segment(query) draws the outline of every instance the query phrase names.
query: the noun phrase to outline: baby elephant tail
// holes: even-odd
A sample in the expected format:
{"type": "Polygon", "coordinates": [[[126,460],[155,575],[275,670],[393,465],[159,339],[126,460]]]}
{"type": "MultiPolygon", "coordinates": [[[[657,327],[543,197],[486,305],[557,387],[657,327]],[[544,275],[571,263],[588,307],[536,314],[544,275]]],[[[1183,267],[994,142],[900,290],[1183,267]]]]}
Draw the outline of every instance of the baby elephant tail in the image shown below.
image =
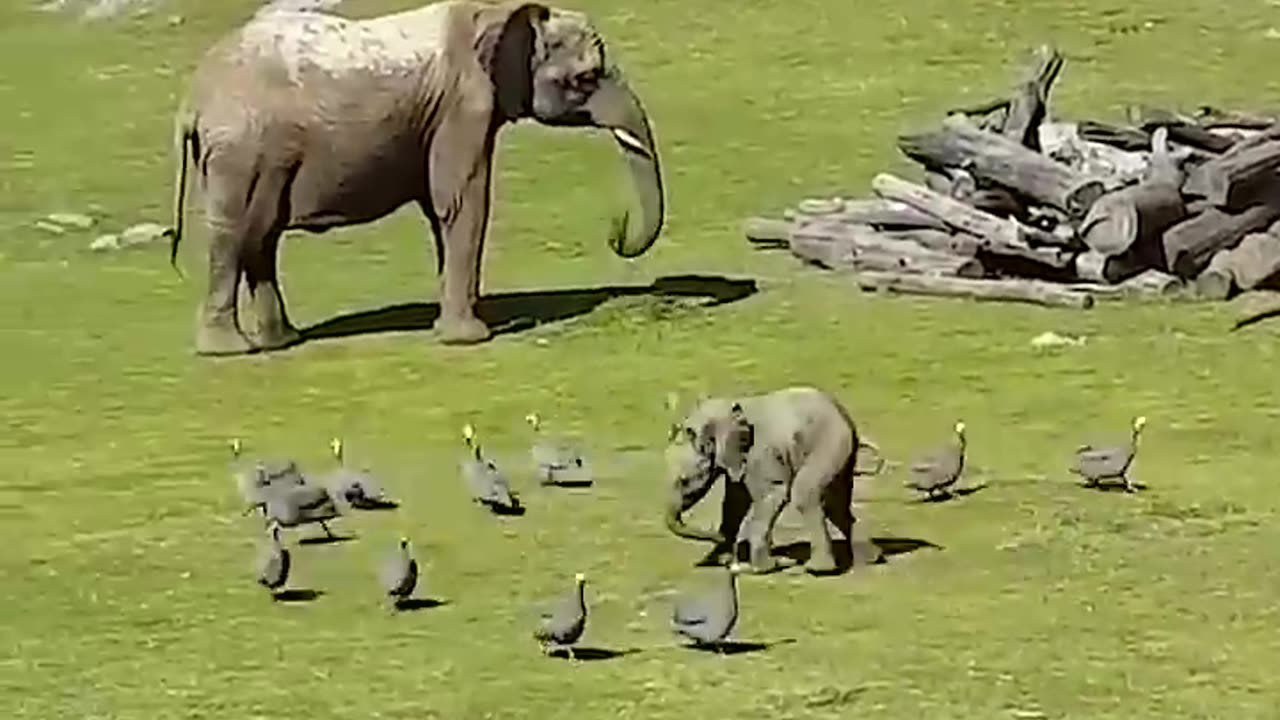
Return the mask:
{"type": "Polygon", "coordinates": [[[173,224],[164,234],[170,241],[170,257],[171,267],[181,276],[181,271],[177,265],[177,254],[183,231],[189,157],[194,163],[200,154],[199,137],[196,131],[196,114],[183,107],[175,117],[174,144],[177,153],[174,183],[173,224]]]}
{"type": "Polygon", "coordinates": [[[876,461],[874,468],[870,470],[862,469],[857,468],[855,452],[855,458],[854,475],[858,476],[879,475],[884,469],[886,461],[882,452],[878,445],[868,440],[860,440],[858,450],[866,449],[871,450],[874,454],[876,461]]]}

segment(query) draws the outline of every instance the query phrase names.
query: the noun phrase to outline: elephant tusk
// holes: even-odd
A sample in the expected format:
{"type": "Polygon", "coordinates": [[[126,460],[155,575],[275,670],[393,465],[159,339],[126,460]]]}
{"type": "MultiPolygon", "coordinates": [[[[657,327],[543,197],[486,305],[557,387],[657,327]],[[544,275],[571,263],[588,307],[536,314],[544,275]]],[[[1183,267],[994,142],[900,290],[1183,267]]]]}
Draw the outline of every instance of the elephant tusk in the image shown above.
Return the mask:
{"type": "Polygon", "coordinates": [[[627,149],[642,155],[646,157],[650,157],[650,153],[643,142],[632,133],[624,129],[614,128],[612,132],[616,140],[627,149]]]}

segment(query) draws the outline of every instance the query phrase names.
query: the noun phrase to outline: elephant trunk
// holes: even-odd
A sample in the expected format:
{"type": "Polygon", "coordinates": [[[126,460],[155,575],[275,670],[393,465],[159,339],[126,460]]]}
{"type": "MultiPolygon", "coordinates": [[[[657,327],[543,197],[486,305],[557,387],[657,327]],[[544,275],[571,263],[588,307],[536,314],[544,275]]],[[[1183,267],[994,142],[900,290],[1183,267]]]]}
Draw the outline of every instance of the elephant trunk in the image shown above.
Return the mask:
{"type": "Polygon", "coordinates": [[[724,541],[719,533],[690,527],[683,521],[681,504],[677,502],[668,507],[665,518],[666,527],[675,535],[682,538],[716,543],[720,543],[724,541]]]}
{"type": "Polygon", "coordinates": [[[640,217],[637,223],[630,213],[625,213],[617,220],[609,238],[609,246],[620,257],[633,258],[643,254],[654,244],[662,227],[665,212],[662,174],[657,150],[646,113],[639,99],[616,71],[605,76],[584,107],[594,125],[611,130],[625,158],[639,201],[640,217]]]}

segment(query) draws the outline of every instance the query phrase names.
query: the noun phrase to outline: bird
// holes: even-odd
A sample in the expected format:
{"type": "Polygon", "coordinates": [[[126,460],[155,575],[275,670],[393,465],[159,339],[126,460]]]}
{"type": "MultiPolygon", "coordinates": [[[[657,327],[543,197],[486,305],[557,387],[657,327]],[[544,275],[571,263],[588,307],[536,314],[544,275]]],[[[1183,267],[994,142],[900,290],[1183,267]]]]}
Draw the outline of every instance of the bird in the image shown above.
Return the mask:
{"type": "Polygon", "coordinates": [[[344,457],[344,447],[341,438],[333,437],[330,442],[330,449],[339,466],[325,476],[324,483],[333,497],[357,509],[374,509],[382,507],[394,507],[395,503],[387,498],[380,485],[367,468],[355,470],[346,465],[344,457]]]}
{"type": "Polygon", "coordinates": [[[958,481],[964,468],[966,444],[965,431],[965,424],[959,421],[954,425],[955,441],[919,459],[909,467],[910,478],[906,483],[908,487],[926,493],[928,499],[933,499],[938,492],[950,493],[952,488],[958,481]]]}
{"type": "Polygon", "coordinates": [[[397,550],[385,559],[379,570],[380,582],[387,596],[392,598],[394,607],[399,608],[400,604],[411,596],[417,584],[419,573],[418,563],[410,551],[408,538],[402,537],[399,541],[397,550]]]}
{"type": "Polygon", "coordinates": [[[269,544],[261,550],[256,561],[257,583],[273,592],[273,599],[276,592],[286,584],[291,566],[291,558],[290,551],[280,543],[280,523],[270,522],[268,528],[269,544]]]}
{"type": "Polygon", "coordinates": [[[1134,488],[1127,474],[1130,466],[1136,454],[1139,436],[1146,423],[1145,416],[1136,416],[1132,422],[1130,438],[1127,443],[1114,446],[1099,447],[1088,444],[1080,445],[1076,450],[1076,459],[1069,471],[1084,478],[1086,487],[1096,487],[1100,481],[1118,479],[1122,481],[1125,492],[1134,492],[1134,488]]]}
{"type": "Polygon", "coordinates": [[[676,633],[693,641],[694,646],[714,646],[720,652],[724,642],[736,625],[739,615],[737,577],[745,569],[741,563],[734,562],[727,567],[716,586],[709,593],[700,595],[684,594],[677,596],[672,609],[672,627],[676,633]]]}
{"type": "Polygon", "coordinates": [[[341,500],[335,500],[324,487],[307,483],[302,485],[268,486],[264,492],[263,513],[268,522],[274,521],[281,526],[290,528],[313,523],[319,524],[329,539],[336,538],[326,523],[342,515],[341,500]]]}
{"type": "Polygon", "coordinates": [[[566,650],[571,660],[577,660],[573,647],[581,637],[585,629],[587,618],[587,607],[584,594],[585,575],[579,572],[574,575],[575,586],[573,590],[554,601],[540,612],[538,624],[533,633],[533,637],[539,642],[543,653],[547,654],[562,647],[566,650]]]}
{"type": "Polygon", "coordinates": [[[529,452],[540,483],[544,485],[551,485],[567,480],[569,476],[586,474],[586,463],[584,455],[579,448],[564,440],[547,438],[542,432],[540,416],[535,411],[524,417],[533,429],[536,438],[529,452]]]}
{"type": "Polygon", "coordinates": [[[462,471],[474,501],[487,506],[491,511],[514,510],[520,507],[518,496],[512,493],[508,481],[492,461],[483,457],[482,448],[476,440],[474,427],[468,423],[463,429],[464,440],[472,455],[462,460],[462,471]]]}
{"type": "MultiPolygon", "coordinates": [[[[245,514],[262,508],[265,502],[265,493],[267,488],[273,486],[305,485],[305,479],[296,462],[292,460],[270,462],[259,459],[250,466],[233,466],[232,475],[241,496],[247,505],[245,514]]],[[[233,464],[239,463],[243,450],[243,444],[239,438],[233,438],[229,443],[233,458],[233,464]]]]}

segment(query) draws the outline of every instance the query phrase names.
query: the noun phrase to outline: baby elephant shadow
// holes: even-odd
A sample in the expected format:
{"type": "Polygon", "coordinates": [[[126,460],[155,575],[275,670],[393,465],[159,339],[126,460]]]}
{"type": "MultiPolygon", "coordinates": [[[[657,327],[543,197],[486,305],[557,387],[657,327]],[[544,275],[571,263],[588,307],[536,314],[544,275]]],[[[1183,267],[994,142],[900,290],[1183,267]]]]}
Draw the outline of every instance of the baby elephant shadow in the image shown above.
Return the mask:
{"type": "Polygon", "coordinates": [[[914,503],[944,503],[978,493],[988,488],[987,483],[982,483],[972,486],[955,488],[948,491],[939,492],[931,495],[927,494],[915,500],[914,503]]]}
{"type": "Polygon", "coordinates": [[[324,595],[324,591],[304,588],[293,588],[279,591],[273,594],[273,600],[277,602],[286,603],[305,603],[313,601],[324,595]]]}
{"type": "Polygon", "coordinates": [[[364,511],[387,511],[396,509],[400,506],[398,501],[386,499],[362,499],[350,501],[351,506],[356,509],[364,511]]]}
{"type": "MultiPolygon", "coordinates": [[[[868,539],[833,543],[833,553],[836,566],[833,571],[825,572],[809,571],[810,575],[819,576],[842,575],[855,568],[873,565],[887,564],[889,558],[895,555],[909,553],[923,548],[942,549],[937,545],[924,539],[892,537],[875,537],[868,539]]],[[[811,553],[810,543],[806,541],[799,541],[775,547],[770,554],[785,558],[797,565],[802,565],[809,560],[811,553]]]]}
{"type": "Polygon", "coordinates": [[[630,648],[621,650],[593,647],[573,647],[571,653],[569,648],[557,648],[548,652],[548,656],[560,659],[582,661],[599,661],[615,659],[640,652],[640,648],[630,648]]]}
{"type": "Polygon", "coordinates": [[[396,601],[393,606],[396,611],[411,612],[426,609],[430,609],[444,606],[449,604],[448,601],[432,598],[403,598],[396,601]]]}

